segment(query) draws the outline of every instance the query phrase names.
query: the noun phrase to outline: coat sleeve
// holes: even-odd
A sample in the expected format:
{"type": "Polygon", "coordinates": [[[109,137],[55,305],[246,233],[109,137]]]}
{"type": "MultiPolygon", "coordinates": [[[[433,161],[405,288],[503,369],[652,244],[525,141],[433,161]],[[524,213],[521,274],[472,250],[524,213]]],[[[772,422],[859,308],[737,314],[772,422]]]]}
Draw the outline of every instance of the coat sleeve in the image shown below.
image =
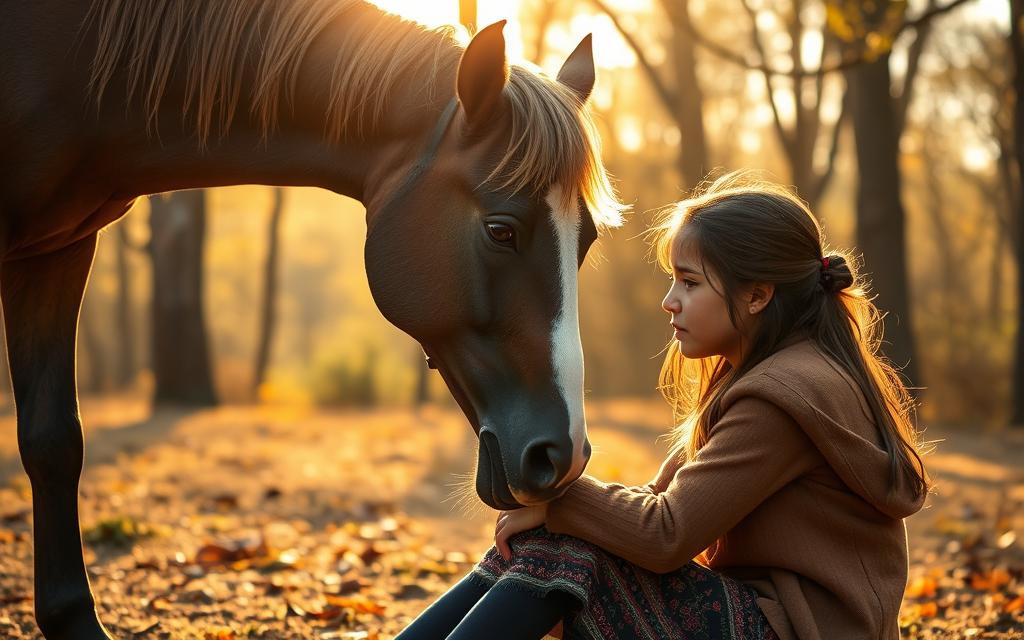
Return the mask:
{"type": "Polygon", "coordinates": [[[604,483],[590,476],[581,476],[562,497],[549,503],[546,525],[549,531],[571,535],[583,539],[648,570],[664,574],[682,567],[732,528],[761,503],[782,487],[819,464],[820,457],[813,444],[789,414],[767,400],[752,396],[742,396],[735,401],[712,428],[708,441],[695,458],[677,469],[665,491],[656,494],[653,486],[635,487],[604,483]]]}

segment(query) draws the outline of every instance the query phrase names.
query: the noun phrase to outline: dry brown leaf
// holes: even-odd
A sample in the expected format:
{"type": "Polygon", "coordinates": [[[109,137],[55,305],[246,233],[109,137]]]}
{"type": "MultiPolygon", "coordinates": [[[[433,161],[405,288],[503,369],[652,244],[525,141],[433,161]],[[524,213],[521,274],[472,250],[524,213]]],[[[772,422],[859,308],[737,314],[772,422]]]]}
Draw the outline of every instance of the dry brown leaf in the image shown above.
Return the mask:
{"type": "Polygon", "coordinates": [[[150,618],[138,624],[130,630],[132,634],[139,634],[146,633],[153,630],[160,624],[160,620],[155,617],[150,617],[150,618]]]}
{"type": "Polygon", "coordinates": [[[441,575],[450,575],[456,573],[459,569],[452,563],[442,563],[430,560],[425,560],[419,564],[419,570],[421,573],[426,572],[441,575]]]}
{"type": "Polygon", "coordinates": [[[1011,577],[1009,573],[1004,569],[998,567],[991,570],[972,574],[970,583],[972,588],[976,590],[982,590],[997,591],[1002,587],[1009,583],[1011,577]]]}
{"type": "Polygon", "coordinates": [[[345,597],[328,594],[324,596],[329,605],[351,609],[361,613],[370,613],[381,617],[385,611],[385,607],[366,598],[362,597],[345,597]]]}
{"type": "Polygon", "coordinates": [[[1024,611],[1024,596],[1019,596],[1005,603],[1002,607],[1002,611],[1005,613],[1013,613],[1019,611],[1024,611]]]}

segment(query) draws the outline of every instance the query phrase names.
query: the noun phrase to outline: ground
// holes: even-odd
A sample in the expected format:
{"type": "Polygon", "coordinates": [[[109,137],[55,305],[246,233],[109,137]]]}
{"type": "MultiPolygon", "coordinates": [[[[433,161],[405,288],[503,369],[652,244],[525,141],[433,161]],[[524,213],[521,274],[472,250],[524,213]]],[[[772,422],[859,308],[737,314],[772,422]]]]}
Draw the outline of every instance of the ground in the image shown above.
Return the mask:
{"type": "MultiPolygon", "coordinates": [[[[467,570],[492,542],[494,513],[466,490],[475,460],[475,440],[462,415],[449,408],[330,412],[296,409],[228,407],[196,412],[150,411],[143,401],[108,398],[82,401],[87,438],[81,505],[89,572],[103,620],[119,638],[278,638],[389,639],[467,570]]],[[[930,429],[927,437],[944,440],[929,462],[938,483],[926,509],[908,520],[912,566],[901,621],[904,638],[1024,638],[1024,433],[930,429]]],[[[0,417],[0,638],[40,638],[32,616],[32,564],[30,491],[17,457],[14,417],[0,417]]],[[[587,472],[602,479],[637,484],[651,480],[667,448],[661,434],[670,416],[660,400],[622,400],[588,403],[591,440],[596,451],[587,472]]]]}

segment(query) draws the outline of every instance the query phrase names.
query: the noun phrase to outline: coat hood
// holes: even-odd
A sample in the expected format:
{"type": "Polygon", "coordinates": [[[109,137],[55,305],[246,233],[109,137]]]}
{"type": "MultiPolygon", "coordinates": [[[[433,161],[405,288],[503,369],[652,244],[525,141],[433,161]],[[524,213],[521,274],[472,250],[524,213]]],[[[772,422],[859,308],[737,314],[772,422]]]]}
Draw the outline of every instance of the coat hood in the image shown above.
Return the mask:
{"type": "Polygon", "coordinates": [[[723,399],[723,411],[740,396],[752,395],[777,405],[793,417],[845,485],[881,512],[893,518],[903,518],[916,512],[923,506],[924,496],[916,496],[913,485],[901,474],[895,486],[891,486],[889,457],[863,392],[841,366],[822,352],[811,339],[790,340],[787,345],[756,365],[736,382],[723,399]]]}

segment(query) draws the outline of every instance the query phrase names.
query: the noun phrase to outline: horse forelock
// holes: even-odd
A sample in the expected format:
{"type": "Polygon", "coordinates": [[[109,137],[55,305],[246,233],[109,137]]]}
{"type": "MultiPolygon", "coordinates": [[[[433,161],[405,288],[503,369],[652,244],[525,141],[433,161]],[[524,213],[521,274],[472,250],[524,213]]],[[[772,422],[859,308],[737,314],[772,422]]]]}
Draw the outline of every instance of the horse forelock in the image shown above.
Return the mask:
{"type": "Polygon", "coordinates": [[[560,200],[558,210],[575,213],[577,198],[583,198],[598,228],[621,225],[623,214],[629,207],[620,202],[602,162],[599,136],[592,115],[573,90],[555,80],[519,66],[512,66],[505,94],[511,117],[509,143],[502,157],[486,180],[499,180],[499,186],[514,191],[525,190],[534,192],[554,186],[560,200]]]}

